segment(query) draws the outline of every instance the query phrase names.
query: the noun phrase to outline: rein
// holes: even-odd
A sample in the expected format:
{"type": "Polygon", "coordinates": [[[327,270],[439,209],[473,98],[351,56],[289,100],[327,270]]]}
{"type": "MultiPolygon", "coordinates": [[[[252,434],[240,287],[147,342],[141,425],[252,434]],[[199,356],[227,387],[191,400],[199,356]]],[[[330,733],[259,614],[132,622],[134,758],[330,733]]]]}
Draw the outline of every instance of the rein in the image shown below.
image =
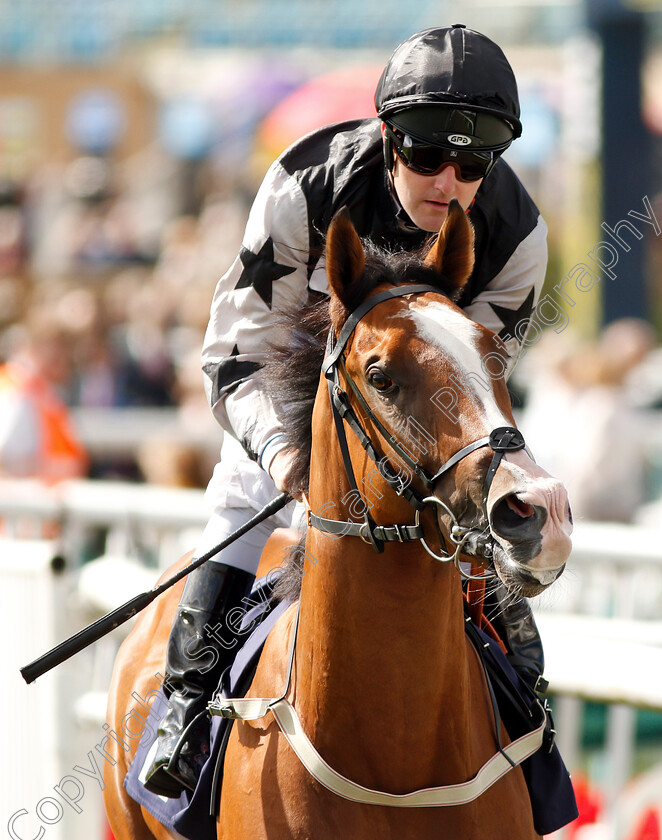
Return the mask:
{"type": "MultiPolygon", "coordinates": [[[[495,452],[485,477],[483,492],[483,504],[487,518],[486,505],[492,481],[505,453],[525,448],[524,438],[519,430],[509,426],[495,428],[490,434],[467,445],[453,455],[432,475],[412,458],[410,454],[385,427],[372,411],[365,398],[345,367],[344,351],[349,339],[362,318],[378,304],[398,297],[429,292],[440,293],[435,287],[425,284],[397,286],[367,299],[348,316],[335,342],[332,329],[329,333],[326,356],[321,369],[326,377],[336,433],[350,487],[358,499],[362,499],[351,461],[344,423],[348,425],[369,457],[375,464],[380,474],[396,494],[406,499],[416,511],[414,525],[377,525],[364,502],[363,522],[331,520],[308,511],[308,524],[320,531],[338,536],[357,536],[373,546],[378,553],[384,552],[384,542],[401,542],[419,540],[427,553],[440,562],[453,561],[463,576],[472,579],[476,577],[465,572],[459,562],[460,551],[470,536],[481,534],[478,529],[462,527],[447,504],[432,493],[434,486],[439,479],[468,455],[480,448],[488,446],[495,452]],[[411,471],[427,491],[427,495],[421,494],[399,475],[393,474],[389,468],[388,455],[381,457],[353,408],[348,393],[341,388],[339,373],[341,369],[351,391],[371,421],[391,444],[396,455],[411,471]],[[437,554],[426,544],[419,514],[430,504],[437,504],[450,516],[452,524],[448,539],[455,545],[455,553],[437,554]]],[[[493,553],[490,543],[485,550],[488,557],[493,553]]]]}

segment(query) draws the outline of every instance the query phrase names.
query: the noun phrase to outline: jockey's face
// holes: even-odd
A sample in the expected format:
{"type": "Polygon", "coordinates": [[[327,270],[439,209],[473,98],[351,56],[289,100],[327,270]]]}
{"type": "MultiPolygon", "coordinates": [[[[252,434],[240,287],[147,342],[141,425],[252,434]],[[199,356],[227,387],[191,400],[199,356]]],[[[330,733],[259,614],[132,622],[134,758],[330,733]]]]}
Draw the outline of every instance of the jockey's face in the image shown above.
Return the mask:
{"type": "Polygon", "coordinates": [[[437,175],[424,175],[407,168],[396,154],[392,175],[393,184],[400,204],[417,227],[425,231],[435,233],[439,231],[447,216],[449,202],[455,198],[465,210],[470,206],[483,179],[467,182],[458,180],[455,169],[452,164],[447,164],[437,175]]]}
{"type": "MultiPolygon", "coordinates": [[[[449,202],[453,199],[457,199],[464,210],[468,209],[484,179],[473,181],[458,180],[456,168],[450,163],[435,175],[424,175],[409,169],[394,151],[394,164],[391,174],[393,185],[400,204],[417,227],[428,232],[437,233],[447,216],[449,202]]],[[[386,128],[382,123],[382,136],[386,128]]]]}

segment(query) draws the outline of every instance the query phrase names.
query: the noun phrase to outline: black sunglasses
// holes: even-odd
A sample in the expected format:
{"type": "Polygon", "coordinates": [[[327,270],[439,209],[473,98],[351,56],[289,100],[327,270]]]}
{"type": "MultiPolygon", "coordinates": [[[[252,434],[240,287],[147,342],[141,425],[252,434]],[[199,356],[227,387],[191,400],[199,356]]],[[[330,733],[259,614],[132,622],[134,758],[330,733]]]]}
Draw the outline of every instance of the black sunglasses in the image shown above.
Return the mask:
{"type": "Polygon", "coordinates": [[[408,135],[400,136],[387,126],[386,131],[399,157],[406,167],[422,175],[436,175],[448,164],[453,165],[459,180],[466,182],[473,182],[486,177],[501,153],[490,151],[472,151],[461,149],[452,149],[430,144],[425,144],[413,139],[408,135]]]}

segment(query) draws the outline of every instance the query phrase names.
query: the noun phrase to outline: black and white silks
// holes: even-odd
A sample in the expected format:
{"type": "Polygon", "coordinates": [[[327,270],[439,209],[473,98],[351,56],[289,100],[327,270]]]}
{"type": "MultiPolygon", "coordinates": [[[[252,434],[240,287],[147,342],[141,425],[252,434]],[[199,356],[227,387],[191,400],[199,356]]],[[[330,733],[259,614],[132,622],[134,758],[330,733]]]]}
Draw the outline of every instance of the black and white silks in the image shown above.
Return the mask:
{"type": "MultiPolygon", "coordinates": [[[[313,132],[290,148],[270,167],[253,203],[239,256],[217,285],[202,354],[205,382],[212,409],[221,426],[242,443],[248,455],[266,469],[280,447],[281,426],[273,408],[255,378],[275,335],[278,312],[308,302],[310,292],[329,294],[323,255],[324,235],[336,211],[347,205],[358,233],[390,248],[416,249],[430,235],[415,228],[400,209],[390,187],[383,160],[379,119],[349,121],[313,132]]],[[[505,343],[514,366],[542,287],[547,263],[546,226],[530,197],[506,161],[500,160],[480,188],[469,213],[476,232],[476,264],[459,303],[471,318],[494,331],[505,343]]]]}

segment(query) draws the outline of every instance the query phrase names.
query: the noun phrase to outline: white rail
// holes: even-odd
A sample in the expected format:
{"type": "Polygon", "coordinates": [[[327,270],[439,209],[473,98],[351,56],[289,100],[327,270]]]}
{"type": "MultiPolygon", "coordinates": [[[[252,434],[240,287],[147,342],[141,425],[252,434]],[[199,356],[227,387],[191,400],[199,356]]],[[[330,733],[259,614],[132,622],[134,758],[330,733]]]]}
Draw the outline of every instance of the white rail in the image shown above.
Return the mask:
{"type": "Polygon", "coordinates": [[[190,420],[176,408],[139,408],[131,407],[120,409],[74,409],[73,417],[79,437],[89,452],[99,456],[126,456],[134,454],[145,442],[155,439],[218,455],[223,432],[210,415],[205,413],[190,420]]]}
{"type": "MultiPolygon", "coordinates": [[[[607,793],[612,802],[630,777],[633,761],[636,705],[662,711],[662,529],[579,522],[576,526],[573,553],[565,575],[554,587],[533,601],[546,652],[546,675],[557,698],[557,724],[562,752],[570,768],[576,763],[581,736],[581,704],[585,699],[609,703],[607,793]]],[[[6,597],[12,605],[10,626],[3,631],[3,638],[23,635],[26,624],[36,629],[47,619],[49,633],[28,636],[30,651],[21,643],[21,665],[95,617],[148,587],[159,571],[193,546],[206,518],[202,491],[168,489],[127,483],[72,481],[51,489],[23,482],[0,482],[0,515],[8,540],[1,546],[5,556],[0,587],[6,590],[7,563],[14,567],[29,538],[50,536],[46,554],[62,553],[70,568],[52,587],[47,581],[55,574],[42,556],[39,577],[54,601],[35,611],[23,582],[6,597]],[[105,558],[80,565],[92,533],[107,532],[105,558]],[[56,627],[49,616],[59,611],[63,619],[56,627]]],[[[91,742],[80,759],[102,739],[103,698],[118,637],[97,648],[96,655],[80,654],[72,662],[76,680],[65,667],[42,680],[57,680],[59,696],[70,698],[56,706],[44,701],[59,717],[47,725],[71,732],[77,727],[91,742]],[[67,691],[75,684],[77,695],[74,700],[67,691]]],[[[12,715],[19,720],[32,706],[36,690],[13,678],[10,685],[12,715]]],[[[71,749],[66,749],[59,765],[40,763],[53,775],[50,788],[72,769],[71,749]]],[[[70,839],[94,836],[83,819],[66,830],[70,839]]],[[[29,797],[52,796],[44,787],[50,776],[36,787],[33,772],[29,797]]],[[[24,807],[22,798],[10,804],[15,810],[24,807]]]]}
{"type": "Polygon", "coordinates": [[[96,651],[85,651],[28,687],[21,678],[19,668],[69,635],[92,618],[72,603],[72,578],[58,571],[60,565],[52,563],[58,549],[47,540],[0,540],[0,634],[3,652],[3,682],[1,707],[3,759],[0,763],[0,820],[4,836],[15,838],[43,838],[47,840],[96,840],[102,836],[103,820],[101,785],[96,769],[96,747],[105,735],[99,722],[93,729],[82,727],[72,711],[77,699],[92,686],[96,651]]]}
{"type": "Polygon", "coordinates": [[[566,574],[553,588],[532,602],[545,648],[546,676],[550,681],[550,689],[558,695],[555,707],[560,749],[569,767],[578,766],[582,729],[583,700],[609,703],[604,758],[604,793],[606,797],[608,825],[612,823],[612,810],[633,772],[636,734],[636,706],[662,711],[662,528],[640,527],[606,523],[578,522],[573,535],[573,551],[566,574]]]}

